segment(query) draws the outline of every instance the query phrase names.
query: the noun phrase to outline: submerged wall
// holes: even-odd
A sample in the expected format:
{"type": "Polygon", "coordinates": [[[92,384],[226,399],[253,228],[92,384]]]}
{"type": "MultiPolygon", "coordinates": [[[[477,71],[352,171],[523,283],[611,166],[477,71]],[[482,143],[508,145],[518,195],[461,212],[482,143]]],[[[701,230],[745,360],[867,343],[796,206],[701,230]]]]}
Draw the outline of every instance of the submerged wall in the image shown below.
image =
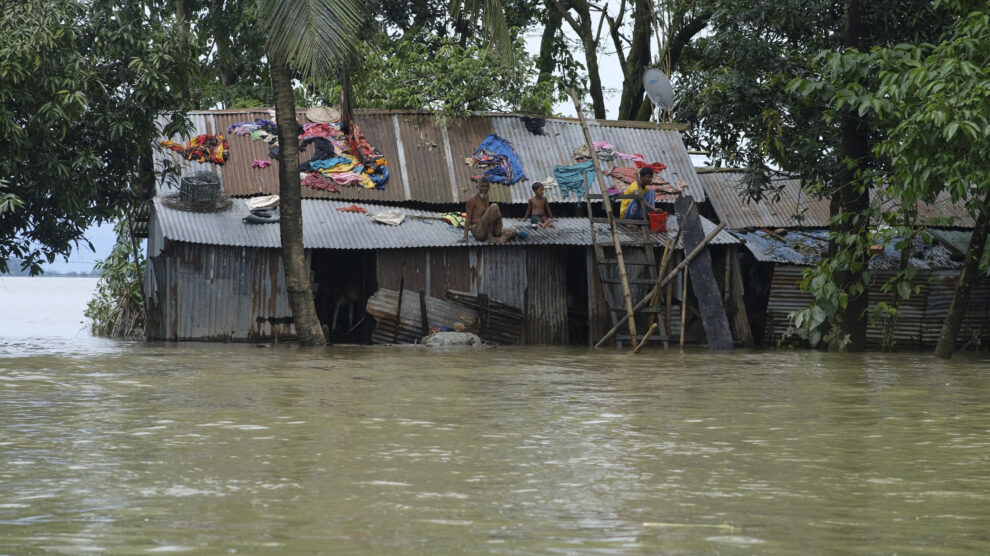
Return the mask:
{"type": "MultiPolygon", "coordinates": [[[[898,316],[891,330],[888,322],[870,322],[867,331],[867,346],[872,349],[878,349],[882,346],[885,335],[890,334],[894,341],[894,349],[932,349],[939,339],[944,319],[950,306],[959,270],[919,270],[913,282],[921,287],[920,291],[898,305],[898,316]]],[[[806,308],[812,300],[811,294],[800,290],[797,285],[804,267],[789,265],[779,265],[774,268],[767,310],[767,323],[763,339],[766,346],[773,346],[786,332],[790,324],[788,317],[790,312],[806,308]]],[[[956,344],[961,348],[973,340],[990,341],[990,281],[983,279],[974,284],[969,306],[956,344]]],[[[869,292],[871,309],[881,302],[894,306],[895,298],[894,292],[881,292],[881,286],[895,273],[892,271],[878,271],[869,292]]]]}
{"type": "Polygon", "coordinates": [[[285,285],[285,275],[278,249],[242,248],[171,242],[154,249],[149,244],[149,253],[158,253],[149,257],[145,288],[145,298],[148,315],[147,335],[149,340],[185,340],[232,342],[266,341],[295,336],[285,285]]]}

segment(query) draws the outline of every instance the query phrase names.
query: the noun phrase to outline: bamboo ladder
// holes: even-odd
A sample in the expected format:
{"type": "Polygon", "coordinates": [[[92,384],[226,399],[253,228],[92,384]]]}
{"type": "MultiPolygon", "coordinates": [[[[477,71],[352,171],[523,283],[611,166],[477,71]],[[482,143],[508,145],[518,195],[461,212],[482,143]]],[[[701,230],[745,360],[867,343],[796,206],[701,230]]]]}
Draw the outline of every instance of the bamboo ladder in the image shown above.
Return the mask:
{"type": "MultiPolygon", "coordinates": [[[[612,325],[617,326],[623,313],[629,330],[628,336],[616,335],[616,344],[619,348],[626,341],[637,350],[651,338],[655,341],[668,341],[666,334],[652,336],[656,328],[653,318],[648,324],[649,329],[640,342],[637,338],[635,311],[632,304],[632,286],[643,289],[657,282],[659,271],[648,226],[648,220],[623,220],[621,224],[617,221],[608,195],[586,193],[585,199],[591,231],[595,265],[602,287],[612,325]],[[593,218],[590,198],[601,198],[606,215],[605,219],[593,218]],[[611,237],[599,240],[595,224],[608,224],[611,237]],[[630,278],[627,268],[637,267],[636,277],[630,278]],[[606,249],[613,249],[613,255],[606,254],[606,249]],[[637,235],[639,230],[638,239],[626,239],[637,235]]],[[[601,192],[607,192],[607,187],[585,117],[573,89],[571,94],[595,169],[601,192]]],[[[643,195],[616,195],[617,199],[628,199],[640,203],[643,215],[647,214],[643,195]]],[[[641,307],[638,312],[642,314],[660,315],[665,311],[654,303],[649,307],[641,307]]],[[[585,190],[589,190],[585,175],[585,190]]]]}

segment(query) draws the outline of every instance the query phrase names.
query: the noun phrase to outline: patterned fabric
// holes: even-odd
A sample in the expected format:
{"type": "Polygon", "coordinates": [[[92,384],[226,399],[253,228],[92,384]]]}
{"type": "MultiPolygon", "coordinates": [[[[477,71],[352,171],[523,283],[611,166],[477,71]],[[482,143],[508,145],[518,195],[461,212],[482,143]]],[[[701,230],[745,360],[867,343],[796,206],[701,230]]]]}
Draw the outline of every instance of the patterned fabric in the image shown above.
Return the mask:
{"type": "Polygon", "coordinates": [[[203,134],[189,140],[186,145],[171,141],[161,141],[160,144],[174,151],[182,154],[185,159],[202,163],[209,162],[221,165],[226,161],[229,156],[230,147],[223,135],[203,134]]]}

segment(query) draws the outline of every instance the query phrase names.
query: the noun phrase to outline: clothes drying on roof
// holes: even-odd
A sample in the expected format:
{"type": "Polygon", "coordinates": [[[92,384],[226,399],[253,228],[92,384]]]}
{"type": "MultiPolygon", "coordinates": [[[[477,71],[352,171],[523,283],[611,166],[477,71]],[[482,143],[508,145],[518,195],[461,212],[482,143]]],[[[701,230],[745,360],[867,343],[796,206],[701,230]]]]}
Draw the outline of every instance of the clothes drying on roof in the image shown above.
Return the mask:
{"type": "Polygon", "coordinates": [[[395,226],[401,225],[405,218],[404,213],[398,209],[389,209],[374,214],[370,217],[372,221],[384,224],[395,226]]]}
{"type": "Polygon", "coordinates": [[[301,185],[311,187],[315,189],[322,190],[335,193],[340,191],[336,186],[335,182],[325,178],[318,172],[305,174],[301,181],[301,185]]]}
{"type": "Polygon", "coordinates": [[[668,167],[665,164],[658,162],[648,164],[643,161],[634,161],[635,167],[640,168],[649,167],[654,171],[655,175],[659,175],[659,174],[668,167]]]}
{"type": "Polygon", "coordinates": [[[161,141],[160,144],[182,155],[185,159],[202,163],[209,162],[221,165],[226,161],[229,156],[230,147],[223,135],[202,134],[189,140],[186,145],[172,141],[161,141]]]}
{"type": "MultiPolygon", "coordinates": [[[[626,184],[630,184],[639,180],[639,169],[632,167],[615,167],[605,173],[607,175],[616,178],[626,184]]],[[[657,185],[661,185],[667,183],[658,173],[654,173],[653,179],[651,183],[657,185]]]]}
{"type": "Polygon", "coordinates": [[[440,218],[455,228],[459,228],[463,229],[465,225],[466,221],[466,217],[465,213],[455,212],[449,212],[447,213],[443,213],[440,218]]]}
{"type": "Polygon", "coordinates": [[[626,160],[634,161],[645,162],[645,160],[642,154],[629,154],[620,152],[616,152],[616,157],[626,160]]]}
{"type": "Polygon", "coordinates": [[[347,207],[339,207],[335,210],[341,212],[367,213],[367,210],[361,207],[353,204],[347,207]]]}
{"type": "MultiPolygon", "coordinates": [[[[595,151],[600,162],[609,162],[615,160],[616,157],[614,147],[606,141],[597,141],[593,143],[595,151]]],[[[574,148],[572,152],[573,157],[578,160],[587,159],[591,159],[591,152],[586,143],[574,148]]]]}
{"type": "Polygon", "coordinates": [[[529,132],[535,135],[545,135],[545,129],[546,119],[542,117],[535,117],[521,116],[521,120],[523,121],[524,125],[529,132]]]}
{"type": "Polygon", "coordinates": [[[558,165],[554,167],[554,176],[561,190],[563,198],[568,199],[570,192],[574,192],[578,200],[582,199],[587,193],[585,178],[587,176],[588,184],[592,184],[595,179],[595,168],[593,162],[589,160],[574,165],[566,166],[558,165]]]}
{"type": "Polygon", "coordinates": [[[228,127],[228,134],[247,136],[256,131],[262,131],[272,135],[277,135],[277,125],[274,121],[268,120],[260,119],[253,122],[247,122],[235,123],[228,127]]]}
{"type": "Polygon", "coordinates": [[[511,185],[519,181],[527,179],[523,169],[522,163],[514,146],[508,141],[493,133],[484,138],[472,157],[473,161],[486,168],[484,174],[491,182],[511,185]]]}

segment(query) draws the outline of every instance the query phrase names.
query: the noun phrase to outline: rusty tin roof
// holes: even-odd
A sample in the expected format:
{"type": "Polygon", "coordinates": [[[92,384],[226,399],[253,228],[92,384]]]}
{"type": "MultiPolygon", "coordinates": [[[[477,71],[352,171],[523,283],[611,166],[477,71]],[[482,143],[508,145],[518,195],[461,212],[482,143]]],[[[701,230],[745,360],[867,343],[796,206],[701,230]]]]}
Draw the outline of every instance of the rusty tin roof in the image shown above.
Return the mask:
{"type": "MultiPolygon", "coordinates": [[[[728,229],[739,230],[763,228],[828,228],[830,215],[829,199],[816,197],[802,190],[800,179],[792,177],[775,177],[770,181],[779,193],[779,198],[752,202],[743,199],[740,194],[743,188],[742,181],[745,175],[743,171],[704,168],[697,171],[709,200],[720,220],[726,222],[728,229]]],[[[949,219],[951,224],[941,223],[937,225],[964,228],[973,228],[974,220],[963,204],[954,202],[944,192],[932,203],[918,203],[919,220],[923,223],[938,219],[949,219]]],[[[899,211],[900,204],[898,200],[886,200],[881,205],[888,211],[899,211]]],[[[876,200],[875,191],[870,194],[876,200]]]]}
{"type": "MultiPolygon", "coordinates": [[[[573,164],[572,150],[586,142],[578,120],[565,118],[546,118],[543,136],[527,131],[520,114],[482,114],[463,119],[449,118],[442,124],[431,114],[403,111],[357,110],[354,117],[369,143],[382,151],[389,163],[390,179],[385,189],[342,188],[338,194],[303,186],[304,197],[389,203],[409,201],[434,204],[461,204],[474,193],[471,178],[478,170],[465,164],[464,158],[470,157],[488,134],[496,133],[514,144],[528,179],[509,186],[494,184],[490,194],[494,202],[524,204],[532,195],[532,183],[552,175],[554,166],[573,164]]],[[[659,175],[672,184],[684,179],[687,193],[700,202],[705,199],[705,192],[676,126],[624,121],[588,120],[593,141],[606,140],[622,152],[643,154],[648,162],[663,162],[668,167],[659,175]]],[[[225,192],[235,197],[278,193],[277,162],[265,169],[252,168],[253,159],[269,160],[267,143],[232,134],[229,138],[230,158],[223,166],[187,162],[190,171],[209,169],[220,174],[225,192]]],[[[231,124],[268,118],[267,108],[193,112],[189,114],[195,128],[193,134],[224,133],[231,124]]],[[[551,188],[545,193],[551,202],[577,202],[574,196],[564,200],[559,189],[551,188]]],[[[181,161],[176,153],[164,150],[156,153],[156,168],[165,160],[181,161]]],[[[297,117],[300,124],[308,123],[304,109],[299,109],[297,117]]],[[[616,160],[618,166],[633,166],[629,161],[616,160]]],[[[592,183],[591,192],[601,192],[598,183],[592,183]]],[[[160,186],[160,195],[173,192],[160,186]]],[[[303,152],[300,160],[309,160],[310,154],[303,152]]],[[[170,137],[183,143],[189,137],[170,137]]]]}

